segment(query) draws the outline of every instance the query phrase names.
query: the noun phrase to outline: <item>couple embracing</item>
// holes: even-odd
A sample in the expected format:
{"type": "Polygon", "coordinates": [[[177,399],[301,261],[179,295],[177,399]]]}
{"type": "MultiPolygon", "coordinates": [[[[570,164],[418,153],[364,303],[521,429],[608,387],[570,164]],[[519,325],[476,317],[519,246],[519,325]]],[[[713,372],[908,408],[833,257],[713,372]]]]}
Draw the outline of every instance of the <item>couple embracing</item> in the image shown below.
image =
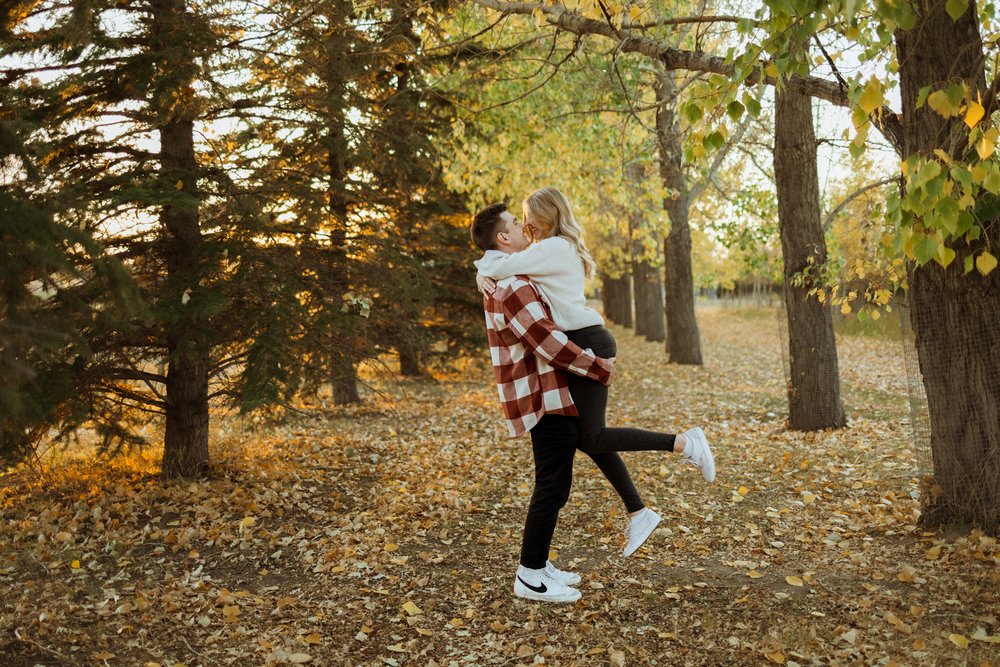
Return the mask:
{"type": "Polygon", "coordinates": [[[587,453],[619,494],[630,516],[623,557],[631,556],[647,539],[661,519],[659,515],[644,505],[619,452],[653,450],[678,453],[702,470],[705,481],[714,482],[716,465],[702,429],[695,427],[679,435],[605,425],[608,389],[615,377],[616,342],[599,313],[585,304],[584,280],[594,273],[595,265],[567,199],[555,188],[544,188],[531,194],[523,203],[523,222],[499,203],[476,213],[471,230],[472,240],[485,254],[476,263],[478,285],[483,293],[487,334],[502,407],[511,437],[530,433],[535,469],[535,483],[525,523],[519,566],[513,583],[516,597],[551,602],[573,602],[580,598],[579,575],[556,568],[547,558],[559,512],[569,498],[575,451],[587,453]]]}

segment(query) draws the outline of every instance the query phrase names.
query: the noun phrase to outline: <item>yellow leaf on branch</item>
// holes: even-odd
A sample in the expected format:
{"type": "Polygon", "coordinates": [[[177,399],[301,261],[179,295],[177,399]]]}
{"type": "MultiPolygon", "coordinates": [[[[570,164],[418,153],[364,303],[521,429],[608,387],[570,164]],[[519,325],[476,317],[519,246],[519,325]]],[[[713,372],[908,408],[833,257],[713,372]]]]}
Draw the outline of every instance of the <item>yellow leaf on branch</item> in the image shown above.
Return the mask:
{"type": "Polygon", "coordinates": [[[869,79],[859,100],[859,106],[866,114],[870,115],[882,105],[884,94],[883,86],[879,80],[874,77],[869,79]]]}
{"type": "Polygon", "coordinates": [[[970,129],[975,127],[983,117],[985,114],[985,110],[983,106],[975,101],[973,101],[968,104],[964,121],[970,129]]]}
{"type": "Polygon", "coordinates": [[[976,259],[976,267],[984,277],[997,267],[998,261],[989,251],[983,251],[976,259]]]}

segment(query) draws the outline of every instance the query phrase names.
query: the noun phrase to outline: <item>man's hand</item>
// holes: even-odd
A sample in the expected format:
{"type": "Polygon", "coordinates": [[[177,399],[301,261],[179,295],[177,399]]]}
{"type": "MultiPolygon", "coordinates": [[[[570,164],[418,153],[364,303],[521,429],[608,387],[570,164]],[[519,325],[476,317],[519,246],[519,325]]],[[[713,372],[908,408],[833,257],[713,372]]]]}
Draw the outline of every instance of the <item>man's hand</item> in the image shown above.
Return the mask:
{"type": "Polygon", "coordinates": [[[477,274],[476,279],[478,291],[486,295],[492,295],[496,288],[496,282],[489,278],[477,274]]]}
{"type": "Polygon", "coordinates": [[[612,357],[607,359],[611,367],[609,375],[607,379],[604,383],[604,386],[610,387],[617,375],[617,371],[615,365],[616,357],[612,357]]]}

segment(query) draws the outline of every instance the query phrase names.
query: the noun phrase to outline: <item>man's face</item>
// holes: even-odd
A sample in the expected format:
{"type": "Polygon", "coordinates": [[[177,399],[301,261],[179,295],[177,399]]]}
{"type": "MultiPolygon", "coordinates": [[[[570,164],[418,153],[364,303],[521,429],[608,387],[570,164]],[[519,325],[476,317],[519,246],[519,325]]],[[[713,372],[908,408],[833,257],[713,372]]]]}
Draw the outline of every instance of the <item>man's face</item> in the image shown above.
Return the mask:
{"type": "Polygon", "coordinates": [[[500,215],[502,221],[504,231],[497,233],[497,241],[498,249],[508,253],[521,251],[529,246],[530,242],[526,236],[524,230],[522,223],[512,214],[508,211],[504,211],[500,215]]]}

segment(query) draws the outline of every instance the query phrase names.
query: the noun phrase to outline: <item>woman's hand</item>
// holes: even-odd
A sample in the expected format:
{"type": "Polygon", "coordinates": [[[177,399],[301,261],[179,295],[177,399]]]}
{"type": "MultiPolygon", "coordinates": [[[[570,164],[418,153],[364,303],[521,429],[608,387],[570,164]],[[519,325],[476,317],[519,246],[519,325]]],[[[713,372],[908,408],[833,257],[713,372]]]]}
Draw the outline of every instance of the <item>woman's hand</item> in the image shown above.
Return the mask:
{"type": "Polygon", "coordinates": [[[477,274],[476,279],[478,290],[485,295],[492,295],[496,288],[496,282],[489,278],[477,274]]]}

